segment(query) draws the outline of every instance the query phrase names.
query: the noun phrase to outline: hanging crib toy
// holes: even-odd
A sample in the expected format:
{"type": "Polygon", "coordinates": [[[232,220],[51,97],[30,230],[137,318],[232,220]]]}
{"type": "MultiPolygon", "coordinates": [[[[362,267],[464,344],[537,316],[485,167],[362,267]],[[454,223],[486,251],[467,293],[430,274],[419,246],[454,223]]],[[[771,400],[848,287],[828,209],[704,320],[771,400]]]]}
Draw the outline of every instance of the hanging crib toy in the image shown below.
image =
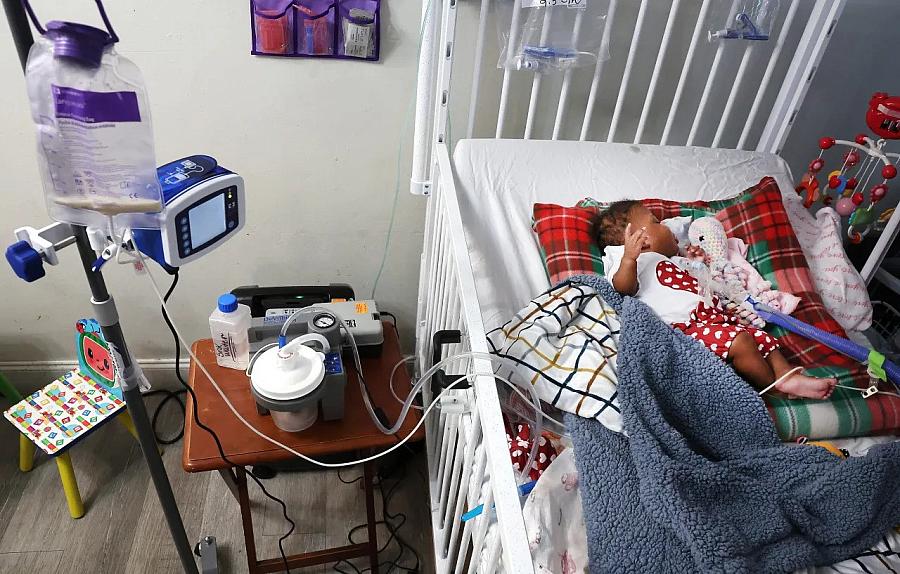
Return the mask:
{"type": "Polygon", "coordinates": [[[804,198],[803,205],[808,208],[819,200],[826,206],[832,206],[841,217],[849,217],[847,234],[851,243],[858,244],[870,233],[879,233],[884,227],[883,221],[890,217],[889,210],[879,215],[874,206],[888,194],[888,182],[898,175],[897,163],[900,159],[900,154],[886,152],[884,148],[888,140],[900,139],[900,98],[878,91],[871,98],[866,116],[867,127],[879,138],[874,139],[860,132],[852,141],[824,137],[819,140],[820,155],[811,162],[796,191],[804,198]],[[843,155],[841,168],[828,173],[823,186],[819,182],[818,177],[825,167],[824,152],[837,145],[849,148],[843,155]],[[863,191],[868,188],[868,204],[864,206],[867,198],[863,191]],[[867,188],[874,178],[875,184],[867,188]]]}

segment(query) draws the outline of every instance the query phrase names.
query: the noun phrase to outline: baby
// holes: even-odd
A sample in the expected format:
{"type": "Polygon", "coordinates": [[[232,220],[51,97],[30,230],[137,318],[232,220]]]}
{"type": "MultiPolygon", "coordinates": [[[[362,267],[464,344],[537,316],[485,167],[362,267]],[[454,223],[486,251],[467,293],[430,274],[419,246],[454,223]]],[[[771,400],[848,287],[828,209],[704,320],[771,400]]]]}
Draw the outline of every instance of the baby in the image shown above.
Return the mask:
{"type": "MultiPolygon", "coordinates": [[[[667,323],[700,342],[723,360],[731,364],[738,374],[757,388],[766,389],[776,381],[775,388],[793,398],[798,397],[824,399],[831,395],[837,381],[831,378],[814,378],[791,366],[779,350],[778,341],[760,329],[740,324],[736,318],[716,306],[717,301],[713,300],[713,306],[706,306],[696,279],[676,265],[670,258],[679,254],[678,242],[671,230],[660,222],[638,201],[619,201],[600,214],[594,220],[593,237],[604,254],[603,262],[608,277],[612,277],[612,285],[621,294],[636,297],[647,305],[667,323]]],[[[686,256],[695,258],[704,257],[701,247],[693,246],[687,249],[686,256]]]]}

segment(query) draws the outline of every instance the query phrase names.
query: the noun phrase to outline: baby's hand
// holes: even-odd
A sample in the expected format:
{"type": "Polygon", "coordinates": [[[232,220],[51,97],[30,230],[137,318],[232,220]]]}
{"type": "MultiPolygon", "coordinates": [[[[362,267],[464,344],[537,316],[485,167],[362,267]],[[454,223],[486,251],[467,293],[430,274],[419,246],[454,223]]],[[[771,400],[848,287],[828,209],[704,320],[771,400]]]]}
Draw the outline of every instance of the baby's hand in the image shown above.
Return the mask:
{"type": "Polygon", "coordinates": [[[706,257],[705,251],[702,247],[695,245],[691,245],[686,248],[685,253],[685,257],[692,260],[705,261],[706,257]]]}
{"type": "Polygon", "coordinates": [[[646,228],[641,228],[632,232],[632,224],[628,223],[625,229],[624,248],[624,257],[629,259],[636,260],[643,250],[648,240],[647,235],[646,228]]]}

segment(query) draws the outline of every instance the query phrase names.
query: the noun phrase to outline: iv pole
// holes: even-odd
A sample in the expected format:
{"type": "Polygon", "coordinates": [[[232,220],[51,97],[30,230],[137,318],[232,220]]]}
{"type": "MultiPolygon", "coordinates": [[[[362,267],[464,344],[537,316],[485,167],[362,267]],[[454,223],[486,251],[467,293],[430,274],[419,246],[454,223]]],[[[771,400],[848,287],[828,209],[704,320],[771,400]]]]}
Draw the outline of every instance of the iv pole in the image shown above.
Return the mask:
{"type": "MultiPolygon", "coordinates": [[[[164,513],[174,543],[186,574],[198,574],[198,570],[168,477],[159,452],[139,387],[139,373],[128,350],[114,301],[107,289],[102,273],[91,269],[96,256],[90,245],[86,230],[83,226],[71,225],[75,241],[92,295],[91,303],[105,339],[118,350],[122,358],[123,376],[122,388],[125,402],[137,432],[140,445],[164,513]]],[[[29,50],[34,41],[26,13],[20,0],[1,0],[22,68],[24,72],[29,50]]]]}

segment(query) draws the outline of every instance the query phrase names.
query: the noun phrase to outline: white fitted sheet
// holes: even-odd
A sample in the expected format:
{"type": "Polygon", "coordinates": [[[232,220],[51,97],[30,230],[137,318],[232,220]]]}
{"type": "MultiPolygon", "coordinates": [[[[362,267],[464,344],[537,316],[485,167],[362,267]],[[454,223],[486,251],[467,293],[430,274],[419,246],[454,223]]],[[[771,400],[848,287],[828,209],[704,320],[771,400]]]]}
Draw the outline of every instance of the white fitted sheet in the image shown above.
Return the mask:
{"type": "Polygon", "coordinates": [[[503,323],[532,298],[550,286],[531,224],[533,204],[539,202],[573,205],[585,196],[607,201],[626,199],[659,198],[683,201],[722,199],[736,195],[768,175],[775,178],[782,190],[791,190],[793,186],[788,164],[774,154],[736,150],[594,142],[474,139],[459,141],[453,156],[463,221],[485,328],[490,329],[503,323]]]}

